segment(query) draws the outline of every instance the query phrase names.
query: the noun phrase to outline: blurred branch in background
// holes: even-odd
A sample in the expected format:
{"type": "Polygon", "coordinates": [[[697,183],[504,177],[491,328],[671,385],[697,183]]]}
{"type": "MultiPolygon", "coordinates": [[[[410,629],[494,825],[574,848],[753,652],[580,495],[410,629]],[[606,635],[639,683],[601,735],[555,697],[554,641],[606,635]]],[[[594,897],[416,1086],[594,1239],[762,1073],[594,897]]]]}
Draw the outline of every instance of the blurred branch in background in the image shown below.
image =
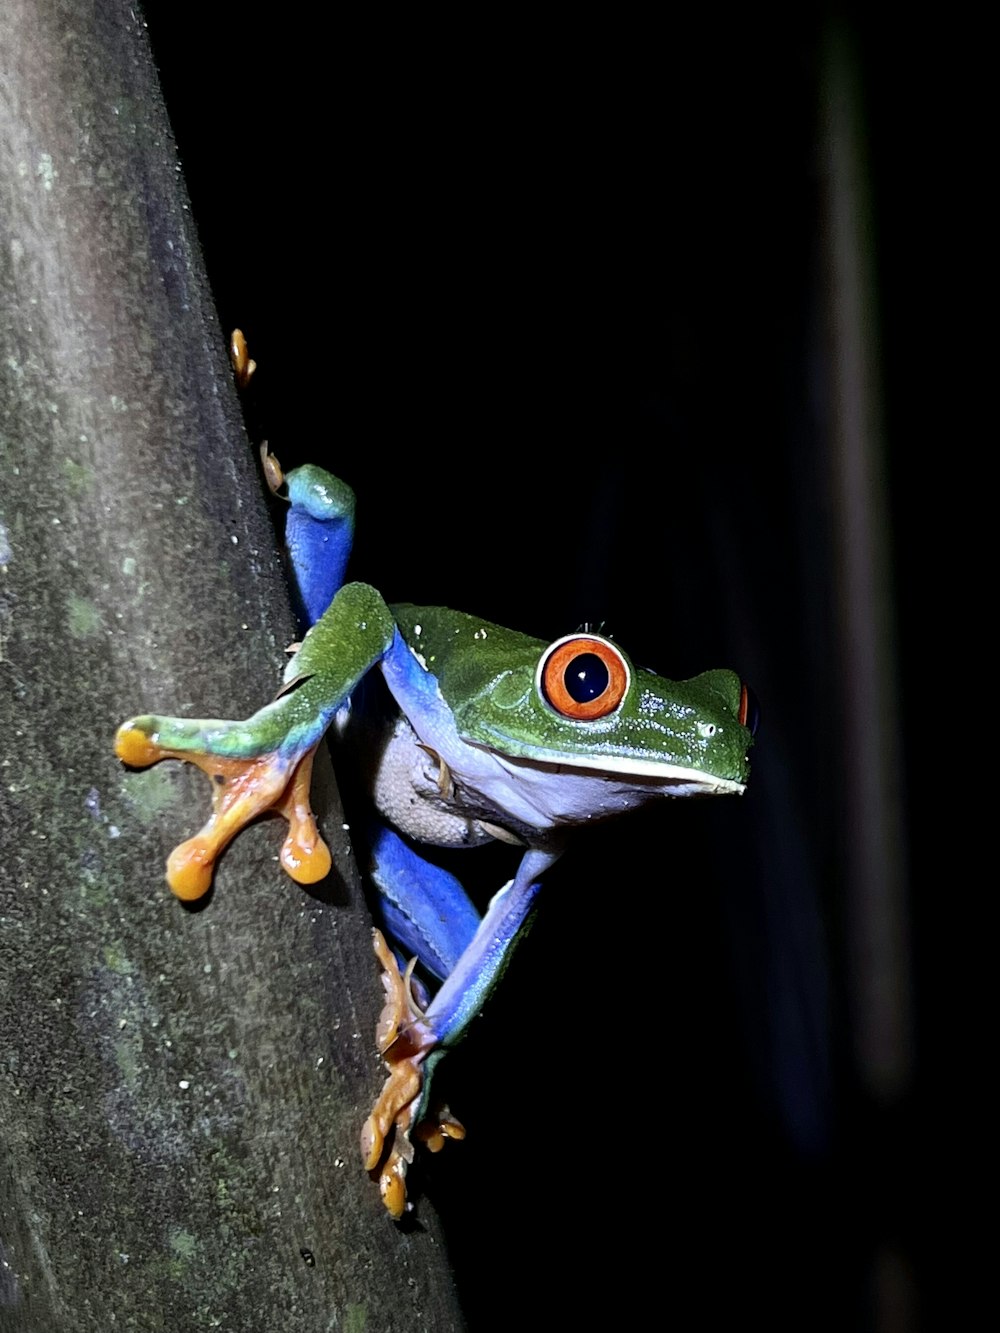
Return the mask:
{"type": "Polygon", "coordinates": [[[879,284],[869,164],[865,96],[856,46],[847,27],[831,26],[823,51],[820,96],[830,356],[828,362],[832,521],[832,582],[837,598],[842,766],[840,874],[844,932],[844,979],[855,1074],[868,1110],[862,1110],[864,1151],[860,1168],[867,1176],[856,1198],[877,1201],[865,1225],[874,1228],[870,1258],[871,1327],[879,1333],[909,1333],[919,1325],[914,1247],[903,1243],[900,1230],[914,1227],[901,1186],[911,1172],[905,1134],[898,1132],[914,1083],[915,1046],[904,760],[902,754],[891,517],[883,420],[883,375],[879,334],[879,284]]]}
{"type": "Polygon", "coordinates": [[[846,732],[844,746],[845,895],[847,899],[854,1042],[857,1064],[867,1090],[878,1102],[892,1104],[908,1091],[913,1069],[907,888],[907,843],[904,822],[890,520],[882,416],[876,266],[865,145],[864,120],[856,60],[847,36],[838,29],[827,44],[822,94],[829,277],[830,377],[830,445],[833,474],[835,581],[841,625],[841,708],[846,732]]]}

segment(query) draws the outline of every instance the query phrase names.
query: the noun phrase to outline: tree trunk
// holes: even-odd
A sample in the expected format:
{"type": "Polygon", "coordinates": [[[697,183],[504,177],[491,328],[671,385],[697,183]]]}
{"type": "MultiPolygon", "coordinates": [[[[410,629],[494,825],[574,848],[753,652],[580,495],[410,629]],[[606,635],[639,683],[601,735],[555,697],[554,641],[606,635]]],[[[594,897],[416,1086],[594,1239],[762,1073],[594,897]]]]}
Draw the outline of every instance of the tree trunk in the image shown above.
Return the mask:
{"type": "Polygon", "coordinates": [[[382,1076],[372,1043],[381,994],[367,919],[328,767],[320,763],[318,808],[337,868],[315,895],[291,885],[275,861],[283,832],[269,821],[241,836],[226,855],[204,910],[180,907],[162,881],[165,854],[205,820],[209,794],[202,774],[172,764],[128,774],[111,752],[115,725],[136,712],[244,716],[271,696],[295,630],[260,482],[244,433],[142,24],[126,1],[82,6],[75,0],[10,0],[0,8],[0,210],[4,243],[0,252],[0,744],[2,751],[0,910],[0,1058],[0,1328],[23,1330],[157,1329],[320,1330],[456,1329],[462,1324],[436,1220],[423,1199],[417,1228],[391,1225],[359,1161],[358,1130],[382,1076]]]}

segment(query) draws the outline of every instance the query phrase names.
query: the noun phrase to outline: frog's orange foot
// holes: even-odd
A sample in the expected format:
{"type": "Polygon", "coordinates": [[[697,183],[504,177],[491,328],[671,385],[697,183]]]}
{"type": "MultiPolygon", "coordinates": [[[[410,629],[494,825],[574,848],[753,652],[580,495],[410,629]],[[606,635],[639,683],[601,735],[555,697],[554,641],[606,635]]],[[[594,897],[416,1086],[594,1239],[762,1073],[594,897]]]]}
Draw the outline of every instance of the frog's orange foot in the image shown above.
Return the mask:
{"type": "Polygon", "coordinates": [[[462,1141],[466,1135],[465,1127],[451,1112],[447,1105],[442,1104],[418,1125],[414,1136],[433,1153],[440,1152],[447,1141],[462,1141]]]}
{"type": "Polygon", "coordinates": [[[402,1217],[406,1203],[405,1173],[414,1155],[411,1134],[437,1152],[448,1138],[464,1138],[464,1128],[446,1110],[414,1127],[413,1122],[424,1088],[423,1060],[437,1047],[438,1037],[422,1017],[413,1000],[410,977],[412,965],[402,974],[380,931],[373,930],[373,946],[383,968],[382,980],[387,999],[378,1023],[376,1040],[390,1073],[361,1132],[361,1150],[365,1168],[379,1184],[383,1201],[392,1218],[402,1217]]]}
{"type": "Polygon", "coordinates": [[[217,857],[242,828],[264,813],[276,812],[286,819],[290,827],[279,858],[286,871],[297,883],[312,884],[325,877],[331,866],[331,854],[320,836],[308,797],[315,747],[300,755],[284,756],[279,752],[248,758],[234,758],[200,750],[175,748],[159,743],[160,725],[175,723],[174,719],[139,718],[123,724],[115,738],[117,756],[132,767],[146,767],[168,757],[183,760],[198,766],[212,781],[213,815],[199,833],[174,849],[167,862],[167,880],[174,893],[186,902],[202,897],[210,887],[217,857]]]}
{"type": "Polygon", "coordinates": [[[250,357],[245,337],[240,329],[235,329],[231,335],[230,346],[230,358],[238,388],[242,391],[247,388],[257,368],[256,362],[250,357]]]}

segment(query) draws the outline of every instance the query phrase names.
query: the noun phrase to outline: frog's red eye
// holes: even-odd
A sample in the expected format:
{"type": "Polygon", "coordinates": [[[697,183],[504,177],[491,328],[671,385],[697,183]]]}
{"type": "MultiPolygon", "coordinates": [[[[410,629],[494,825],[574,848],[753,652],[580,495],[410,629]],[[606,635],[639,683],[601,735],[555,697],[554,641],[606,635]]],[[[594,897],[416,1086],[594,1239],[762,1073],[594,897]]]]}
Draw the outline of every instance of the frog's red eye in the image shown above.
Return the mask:
{"type": "Polygon", "coordinates": [[[545,699],[555,711],[567,718],[586,721],[605,717],[619,706],[629,687],[629,669],[621,653],[606,640],[584,635],[574,635],[553,643],[543,656],[538,668],[538,685],[545,699]]]}

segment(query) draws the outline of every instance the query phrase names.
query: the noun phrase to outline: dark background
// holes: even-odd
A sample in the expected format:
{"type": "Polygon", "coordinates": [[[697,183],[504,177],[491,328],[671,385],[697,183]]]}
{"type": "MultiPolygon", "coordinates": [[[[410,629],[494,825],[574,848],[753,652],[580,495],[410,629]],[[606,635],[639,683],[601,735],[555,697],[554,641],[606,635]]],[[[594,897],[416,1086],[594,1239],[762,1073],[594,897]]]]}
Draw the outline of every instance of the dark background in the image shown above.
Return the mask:
{"type": "Polygon", "coordinates": [[[710,1328],[744,1315],[775,1327],[913,1330],[927,1318],[929,1268],[926,1090],[934,1057],[933,979],[908,801],[906,716],[917,685],[904,667],[917,656],[918,505],[902,482],[921,405],[910,394],[929,366],[911,285],[913,257],[931,241],[914,147],[926,93],[906,48],[851,20],[690,21],[654,30],[549,25],[499,14],[432,30],[424,19],[312,28],[298,10],[212,36],[161,2],[144,7],[223,328],[243,327],[261,369],[246,405],[251,436],[266,436],[283,463],[322,461],[354,485],[360,505],[353,571],[394,600],[449,604],[546,638],[602,622],[639,662],[675,678],[730,665],[752,682],[764,711],[749,791],[741,802],[679,803],[588,834],[551,875],[535,925],[489,1011],[439,1074],[470,1136],[413,1177],[442,1211],[471,1329],[507,1325],[532,1313],[571,1322],[611,1316],[710,1328]],[[859,1029],[891,1021],[863,1004],[862,902],[849,892],[852,773],[836,468],[831,329],[842,295],[831,276],[827,77],[838,59],[853,89],[863,190],[856,214],[882,430],[870,440],[879,466],[865,499],[888,554],[888,617],[874,643],[889,681],[887,733],[901,745],[891,855],[907,893],[892,925],[903,945],[889,1008],[903,1019],[897,1077],[887,1083],[860,1056],[859,1029]]]}

